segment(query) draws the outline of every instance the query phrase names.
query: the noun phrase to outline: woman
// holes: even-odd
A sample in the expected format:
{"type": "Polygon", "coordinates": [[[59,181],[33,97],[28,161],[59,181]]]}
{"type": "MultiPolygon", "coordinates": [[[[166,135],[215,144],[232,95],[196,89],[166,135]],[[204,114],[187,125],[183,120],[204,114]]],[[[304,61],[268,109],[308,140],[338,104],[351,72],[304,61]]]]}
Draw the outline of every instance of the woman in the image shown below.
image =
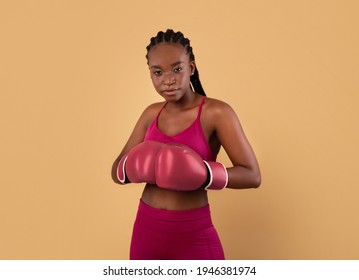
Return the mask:
{"type": "Polygon", "coordinates": [[[243,131],[237,116],[230,106],[224,102],[207,97],[202,87],[190,41],[180,33],[169,29],[165,32],[158,32],[147,47],[147,61],[154,88],[163,97],[165,101],[150,105],[144,111],[137,122],[125,146],[113,165],[111,178],[119,184],[143,182],[147,183],[142,194],[132,236],[130,255],[130,259],[225,259],[220,240],[211,220],[207,190],[229,188],[236,189],[255,188],[259,186],[261,181],[259,167],[253,151],[243,131]],[[222,145],[234,166],[226,168],[216,161],[216,157],[222,145]]]}

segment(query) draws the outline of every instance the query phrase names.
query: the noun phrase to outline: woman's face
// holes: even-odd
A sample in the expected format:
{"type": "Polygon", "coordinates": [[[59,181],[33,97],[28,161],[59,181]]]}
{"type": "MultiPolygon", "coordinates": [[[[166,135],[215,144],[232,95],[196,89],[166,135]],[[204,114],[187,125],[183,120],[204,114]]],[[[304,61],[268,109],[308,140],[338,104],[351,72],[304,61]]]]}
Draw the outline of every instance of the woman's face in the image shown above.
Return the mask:
{"type": "Polygon", "coordinates": [[[156,91],[167,101],[176,101],[183,97],[186,94],[192,94],[192,91],[190,87],[190,77],[195,69],[195,61],[190,61],[189,56],[183,46],[179,44],[165,43],[161,43],[154,46],[150,51],[148,55],[148,63],[152,82],[156,91]]]}

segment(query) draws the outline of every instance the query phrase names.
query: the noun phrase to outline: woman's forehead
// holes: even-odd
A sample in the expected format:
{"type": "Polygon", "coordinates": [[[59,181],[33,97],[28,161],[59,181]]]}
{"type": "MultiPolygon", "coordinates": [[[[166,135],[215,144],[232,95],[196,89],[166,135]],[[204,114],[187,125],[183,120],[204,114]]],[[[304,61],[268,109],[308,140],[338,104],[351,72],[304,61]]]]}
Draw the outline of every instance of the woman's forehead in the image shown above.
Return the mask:
{"type": "Polygon", "coordinates": [[[160,43],[150,49],[148,56],[149,64],[153,64],[157,65],[162,64],[168,64],[170,65],[179,61],[181,61],[185,62],[189,60],[189,56],[186,52],[185,48],[181,45],[180,44],[166,43],[160,43]]]}

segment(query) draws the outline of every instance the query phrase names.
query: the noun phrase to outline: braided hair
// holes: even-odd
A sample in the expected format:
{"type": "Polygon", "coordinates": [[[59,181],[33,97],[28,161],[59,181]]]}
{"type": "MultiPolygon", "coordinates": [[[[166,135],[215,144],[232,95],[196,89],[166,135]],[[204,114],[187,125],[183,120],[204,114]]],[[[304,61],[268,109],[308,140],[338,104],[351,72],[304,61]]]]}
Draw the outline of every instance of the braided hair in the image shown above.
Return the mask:
{"type": "MultiPolygon", "coordinates": [[[[151,37],[150,44],[146,47],[147,51],[146,58],[148,61],[148,55],[151,48],[160,43],[171,43],[178,44],[182,45],[185,49],[187,54],[189,54],[190,61],[194,61],[195,59],[189,39],[184,37],[183,33],[179,32],[175,32],[171,29],[167,29],[166,33],[161,31],[157,33],[156,37],[151,37]]],[[[199,78],[199,73],[196,66],[193,74],[190,78],[190,85],[193,91],[206,97],[206,95],[199,78]]]]}

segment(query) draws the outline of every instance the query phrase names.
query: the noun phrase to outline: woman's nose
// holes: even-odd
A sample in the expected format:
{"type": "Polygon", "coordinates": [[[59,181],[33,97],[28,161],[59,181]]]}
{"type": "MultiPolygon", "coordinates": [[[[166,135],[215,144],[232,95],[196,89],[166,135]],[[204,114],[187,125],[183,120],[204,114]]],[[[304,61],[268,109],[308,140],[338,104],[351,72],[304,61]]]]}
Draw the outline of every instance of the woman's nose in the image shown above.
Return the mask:
{"type": "Polygon", "coordinates": [[[172,85],[176,83],[176,81],[173,75],[170,74],[166,76],[164,80],[164,84],[168,86],[172,85]]]}

